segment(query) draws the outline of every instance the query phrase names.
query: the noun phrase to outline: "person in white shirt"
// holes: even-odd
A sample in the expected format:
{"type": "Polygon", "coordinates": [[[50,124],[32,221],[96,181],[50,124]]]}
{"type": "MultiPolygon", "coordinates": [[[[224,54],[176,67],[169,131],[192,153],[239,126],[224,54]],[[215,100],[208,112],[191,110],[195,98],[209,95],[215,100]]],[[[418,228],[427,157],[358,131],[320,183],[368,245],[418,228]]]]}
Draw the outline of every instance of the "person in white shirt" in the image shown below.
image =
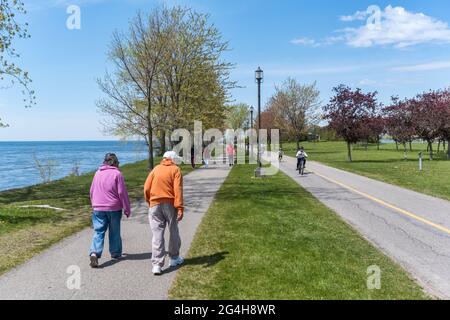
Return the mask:
{"type": "Polygon", "coordinates": [[[306,160],[308,157],[307,153],[305,152],[303,147],[300,147],[296,155],[297,161],[297,169],[299,168],[301,161],[304,161],[304,169],[306,166],[306,160]]]}

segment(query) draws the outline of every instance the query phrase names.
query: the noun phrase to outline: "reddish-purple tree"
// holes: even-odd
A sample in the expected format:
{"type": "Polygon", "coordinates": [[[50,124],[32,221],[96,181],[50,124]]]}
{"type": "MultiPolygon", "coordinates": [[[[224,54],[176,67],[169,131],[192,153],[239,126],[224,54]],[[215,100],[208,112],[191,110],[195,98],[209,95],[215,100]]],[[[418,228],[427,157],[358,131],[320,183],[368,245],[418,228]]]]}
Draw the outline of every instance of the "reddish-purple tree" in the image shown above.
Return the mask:
{"type": "Polygon", "coordinates": [[[439,137],[441,133],[439,129],[440,117],[439,107],[442,102],[443,96],[443,91],[430,91],[418,95],[414,98],[410,100],[409,106],[410,106],[412,122],[414,126],[417,135],[428,143],[429,156],[430,160],[433,160],[433,143],[435,139],[439,137]]]}
{"type": "Polygon", "coordinates": [[[392,104],[384,108],[383,111],[385,122],[386,129],[388,133],[397,143],[401,143],[404,147],[404,153],[406,159],[406,144],[412,142],[416,133],[412,118],[412,114],[410,106],[410,101],[406,99],[401,101],[398,97],[392,97],[392,104]]]}
{"type": "Polygon", "coordinates": [[[323,118],[329,120],[329,126],[336,131],[337,135],[344,139],[347,143],[348,155],[348,161],[352,161],[351,145],[357,142],[366,136],[369,130],[368,119],[373,118],[379,105],[376,99],[377,92],[362,93],[361,89],[352,90],[349,86],[341,85],[334,88],[335,95],[331,99],[329,103],[324,108],[325,114],[323,118]]]}
{"type": "Polygon", "coordinates": [[[383,115],[375,115],[368,119],[368,125],[370,134],[369,139],[373,139],[377,144],[377,148],[379,151],[381,136],[386,132],[385,119],[381,116],[383,115]]]}
{"type": "Polygon", "coordinates": [[[450,159],[450,88],[441,91],[441,97],[436,109],[438,121],[439,138],[443,139],[443,140],[448,142],[447,154],[447,158],[450,159]]]}

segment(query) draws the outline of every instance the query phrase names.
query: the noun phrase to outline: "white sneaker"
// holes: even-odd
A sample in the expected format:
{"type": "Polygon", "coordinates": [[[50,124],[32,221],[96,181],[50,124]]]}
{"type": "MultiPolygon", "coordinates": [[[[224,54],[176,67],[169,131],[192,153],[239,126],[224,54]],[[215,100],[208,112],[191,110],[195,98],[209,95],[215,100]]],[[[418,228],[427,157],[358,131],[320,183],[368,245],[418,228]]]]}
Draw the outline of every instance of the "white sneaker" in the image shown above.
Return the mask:
{"type": "Polygon", "coordinates": [[[180,265],[184,263],[184,259],[180,256],[178,257],[173,259],[171,258],[169,263],[169,267],[175,267],[180,265]]]}
{"type": "Polygon", "coordinates": [[[152,271],[153,274],[156,275],[161,275],[162,273],[162,268],[159,266],[153,266],[152,271]]]}

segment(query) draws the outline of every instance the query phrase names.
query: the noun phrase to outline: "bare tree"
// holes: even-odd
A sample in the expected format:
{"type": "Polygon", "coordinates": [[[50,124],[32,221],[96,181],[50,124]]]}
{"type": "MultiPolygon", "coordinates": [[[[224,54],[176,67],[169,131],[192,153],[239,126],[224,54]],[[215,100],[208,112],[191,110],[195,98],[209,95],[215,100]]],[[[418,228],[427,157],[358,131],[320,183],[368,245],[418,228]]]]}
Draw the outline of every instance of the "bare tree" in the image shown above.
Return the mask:
{"type": "Polygon", "coordinates": [[[300,146],[300,140],[306,129],[311,126],[316,125],[320,119],[320,116],[318,112],[320,105],[319,97],[320,93],[316,86],[315,82],[308,85],[302,85],[292,78],[288,78],[282,85],[281,87],[276,87],[276,91],[269,101],[269,108],[275,113],[275,120],[281,129],[285,130],[287,134],[295,136],[298,149],[300,146]]]}
{"type": "Polygon", "coordinates": [[[81,173],[80,172],[80,164],[78,160],[75,160],[73,163],[71,175],[77,177],[78,175],[79,177],[81,173]]]}
{"type": "Polygon", "coordinates": [[[115,71],[113,75],[107,73],[103,80],[98,80],[100,88],[109,98],[98,101],[98,106],[102,112],[111,115],[113,119],[113,129],[119,134],[124,133],[143,137],[148,147],[149,170],[153,168],[154,164],[153,153],[153,135],[152,110],[154,98],[154,85],[163,63],[166,52],[164,46],[166,42],[163,30],[165,21],[162,20],[161,9],[157,8],[152,14],[145,16],[140,13],[131,21],[128,34],[115,32],[110,46],[109,55],[110,60],[114,63],[115,71]]]}
{"type": "Polygon", "coordinates": [[[49,183],[52,179],[54,173],[54,169],[58,166],[57,162],[53,160],[47,160],[44,162],[38,159],[37,155],[33,151],[33,157],[35,164],[36,169],[38,170],[43,183],[49,183]]]}
{"type": "Polygon", "coordinates": [[[208,16],[196,13],[192,10],[179,7],[169,8],[157,7],[147,17],[140,13],[131,22],[128,34],[114,33],[109,55],[115,66],[115,71],[112,75],[107,73],[103,80],[99,80],[100,89],[107,95],[106,99],[98,101],[98,106],[101,112],[108,116],[104,123],[109,132],[122,136],[141,136],[148,145],[149,169],[153,168],[153,138],[159,138],[164,149],[166,131],[181,127],[188,128],[197,120],[203,121],[206,125],[223,123],[227,89],[235,83],[228,80],[230,64],[220,61],[220,56],[227,48],[227,44],[221,41],[220,32],[213,26],[208,24],[208,16]]]}

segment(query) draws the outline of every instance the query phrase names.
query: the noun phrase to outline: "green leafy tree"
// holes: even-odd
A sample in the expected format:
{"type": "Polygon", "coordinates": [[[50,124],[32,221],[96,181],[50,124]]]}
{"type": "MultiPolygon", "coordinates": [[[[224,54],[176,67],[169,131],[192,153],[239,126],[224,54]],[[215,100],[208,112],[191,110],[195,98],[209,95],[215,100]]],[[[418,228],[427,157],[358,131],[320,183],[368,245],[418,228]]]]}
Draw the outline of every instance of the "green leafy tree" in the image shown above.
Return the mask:
{"type": "MultiPolygon", "coordinates": [[[[10,87],[18,83],[22,88],[22,93],[24,96],[24,102],[27,107],[31,106],[35,104],[35,98],[34,91],[30,88],[31,80],[28,73],[15,64],[14,60],[20,57],[19,53],[14,49],[13,44],[17,38],[29,38],[27,23],[23,24],[17,20],[17,16],[21,14],[26,14],[24,3],[18,0],[0,0],[0,82],[4,82],[9,81],[10,85],[4,86],[1,88],[10,87]]],[[[6,124],[2,123],[0,118],[0,127],[8,126],[6,124]]]]}
{"type": "Polygon", "coordinates": [[[122,137],[141,136],[148,145],[149,169],[153,168],[153,139],[159,139],[164,150],[166,132],[178,128],[193,129],[194,120],[202,121],[205,127],[223,127],[225,106],[228,96],[228,90],[235,84],[229,80],[229,69],[233,66],[221,60],[222,53],[228,49],[227,43],[222,41],[219,31],[212,25],[208,23],[208,16],[197,13],[193,10],[180,7],[167,8],[163,6],[155,8],[148,16],[140,13],[131,22],[127,33],[115,33],[110,48],[109,56],[115,67],[114,74],[107,73],[104,79],[99,80],[100,87],[107,97],[98,102],[98,107],[107,117],[104,122],[106,130],[122,137]]]}
{"type": "Polygon", "coordinates": [[[226,125],[229,129],[233,129],[235,130],[244,128],[246,122],[248,121],[249,113],[250,106],[246,104],[242,103],[238,104],[236,104],[227,106],[226,115],[226,125]]]}

